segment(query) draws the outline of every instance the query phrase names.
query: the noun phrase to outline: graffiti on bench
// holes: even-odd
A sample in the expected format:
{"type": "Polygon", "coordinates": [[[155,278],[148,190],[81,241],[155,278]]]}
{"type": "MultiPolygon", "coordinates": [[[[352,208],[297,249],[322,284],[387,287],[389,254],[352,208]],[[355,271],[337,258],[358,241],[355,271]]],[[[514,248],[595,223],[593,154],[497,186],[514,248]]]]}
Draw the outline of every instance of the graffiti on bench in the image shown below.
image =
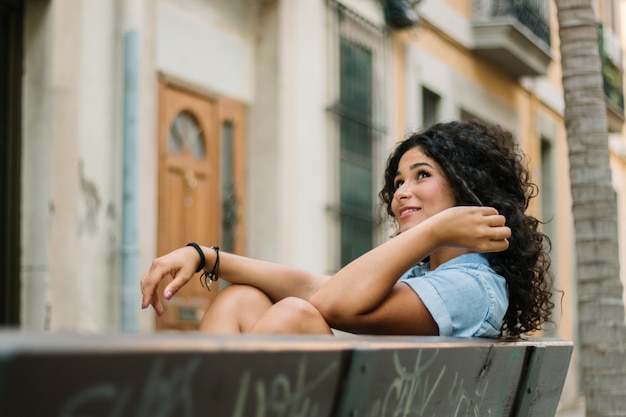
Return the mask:
{"type": "Polygon", "coordinates": [[[90,416],[119,417],[177,416],[272,417],[390,416],[399,417],[440,415],[453,416],[485,416],[554,415],[566,374],[573,346],[568,341],[537,347],[529,343],[497,343],[486,341],[447,343],[345,342],[301,343],[296,347],[286,342],[274,343],[271,338],[246,349],[246,339],[241,338],[234,345],[211,347],[204,350],[174,343],[168,348],[117,346],[115,340],[104,348],[98,348],[97,340],[75,347],[46,349],[44,344],[35,349],[21,350],[19,344],[6,349],[0,344],[0,415],[8,417],[19,416],[56,415],[64,417],[90,416]]]}

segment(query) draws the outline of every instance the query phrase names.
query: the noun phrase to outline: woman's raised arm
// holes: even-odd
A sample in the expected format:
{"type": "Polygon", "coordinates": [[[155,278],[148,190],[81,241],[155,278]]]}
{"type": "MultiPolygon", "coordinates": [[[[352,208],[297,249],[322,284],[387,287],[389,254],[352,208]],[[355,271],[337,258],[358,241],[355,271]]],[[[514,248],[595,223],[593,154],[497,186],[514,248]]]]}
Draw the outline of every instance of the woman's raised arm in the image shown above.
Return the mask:
{"type": "Polygon", "coordinates": [[[452,207],[433,216],[366,253],[342,269],[323,285],[309,300],[329,322],[330,326],[336,326],[340,323],[349,323],[354,319],[376,310],[387,301],[397,281],[404,272],[435,250],[443,246],[454,246],[476,252],[494,252],[506,250],[511,232],[505,225],[505,220],[495,209],[486,207],[452,207]]]}

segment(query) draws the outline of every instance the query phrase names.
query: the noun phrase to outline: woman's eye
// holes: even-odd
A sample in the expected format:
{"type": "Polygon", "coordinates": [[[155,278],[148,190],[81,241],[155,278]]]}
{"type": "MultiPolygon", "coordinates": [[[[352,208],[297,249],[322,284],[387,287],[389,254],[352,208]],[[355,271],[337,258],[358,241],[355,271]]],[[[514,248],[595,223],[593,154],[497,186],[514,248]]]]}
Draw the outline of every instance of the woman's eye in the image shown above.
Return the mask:
{"type": "Polygon", "coordinates": [[[394,183],[394,190],[396,190],[402,186],[404,182],[405,181],[399,180],[394,183]]]}
{"type": "Polygon", "coordinates": [[[431,175],[428,172],[424,171],[419,171],[417,175],[417,179],[421,179],[429,177],[431,175]]]}

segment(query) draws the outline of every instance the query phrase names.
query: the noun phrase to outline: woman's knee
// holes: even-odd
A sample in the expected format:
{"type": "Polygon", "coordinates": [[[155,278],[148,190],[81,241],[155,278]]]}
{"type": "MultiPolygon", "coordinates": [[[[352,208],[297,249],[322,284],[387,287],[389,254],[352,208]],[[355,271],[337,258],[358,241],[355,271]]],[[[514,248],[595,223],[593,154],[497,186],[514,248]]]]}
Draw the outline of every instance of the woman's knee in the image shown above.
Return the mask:
{"type": "Polygon", "coordinates": [[[289,316],[298,319],[312,319],[316,318],[321,317],[321,313],[308,301],[300,298],[294,297],[287,297],[277,303],[276,302],[276,306],[284,310],[285,312],[290,313],[289,316]]]}
{"type": "Polygon", "coordinates": [[[199,327],[200,331],[212,332],[216,333],[237,332],[245,332],[252,328],[258,319],[272,306],[272,302],[266,294],[257,288],[245,285],[230,285],[220,291],[216,297],[209,306],[206,311],[199,327]]]}
{"type": "Polygon", "coordinates": [[[257,303],[261,303],[265,305],[270,304],[271,306],[271,301],[265,293],[254,287],[246,285],[230,285],[220,290],[212,304],[217,305],[222,304],[226,304],[235,308],[240,308],[244,306],[256,305],[257,303]]]}
{"type": "Polygon", "coordinates": [[[280,333],[332,333],[332,332],[326,321],[319,311],[310,303],[303,299],[295,297],[288,297],[279,301],[271,307],[263,318],[258,323],[254,330],[259,332],[280,333]]]}

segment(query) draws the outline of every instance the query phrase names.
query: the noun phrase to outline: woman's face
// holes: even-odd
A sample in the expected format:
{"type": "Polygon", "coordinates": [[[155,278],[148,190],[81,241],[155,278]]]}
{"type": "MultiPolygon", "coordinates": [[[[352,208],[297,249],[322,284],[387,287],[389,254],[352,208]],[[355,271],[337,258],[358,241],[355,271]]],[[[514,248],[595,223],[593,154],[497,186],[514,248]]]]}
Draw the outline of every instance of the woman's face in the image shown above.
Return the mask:
{"type": "Polygon", "coordinates": [[[395,193],[391,205],[391,209],[399,225],[400,233],[405,231],[433,215],[447,208],[455,206],[455,201],[451,188],[438,163],[424,154],[419,147],[414,147],[405,152],[400,159],[397,173],[394,180],[395,193]]]}

